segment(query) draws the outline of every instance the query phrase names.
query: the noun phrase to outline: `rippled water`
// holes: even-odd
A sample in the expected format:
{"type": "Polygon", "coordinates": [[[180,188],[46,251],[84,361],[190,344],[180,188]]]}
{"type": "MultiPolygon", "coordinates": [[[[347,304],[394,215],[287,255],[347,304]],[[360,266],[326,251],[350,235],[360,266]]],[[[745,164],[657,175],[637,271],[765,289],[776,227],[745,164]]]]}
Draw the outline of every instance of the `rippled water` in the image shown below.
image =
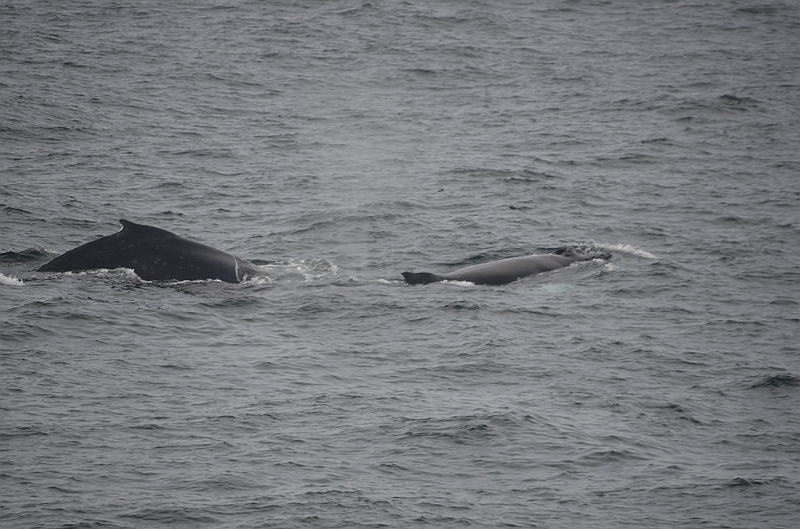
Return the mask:
{"type": "Polygon", "coordinates": [[[4,527],[452,527],[796,527],[800,521],[800,400],[799,297],[800,177],[800,9],[791,2],[539,2],[535,3],[425,2],[8,2],[0,7],[0,257],[0,524],[4,527]],[[117,230],[120,217],[160,227],[258,262],[268,278],[235,286],[216,282],[150,283],[125,270],[58,274],[34,272],[51,256],[117,230]],[[497,288],[448,283],[413,287],[403,284],[400,271],[445,271],[494,259],[548,251],[566,244],[595,246],[613,254],[612,261],[583,263],[497,288]]]}

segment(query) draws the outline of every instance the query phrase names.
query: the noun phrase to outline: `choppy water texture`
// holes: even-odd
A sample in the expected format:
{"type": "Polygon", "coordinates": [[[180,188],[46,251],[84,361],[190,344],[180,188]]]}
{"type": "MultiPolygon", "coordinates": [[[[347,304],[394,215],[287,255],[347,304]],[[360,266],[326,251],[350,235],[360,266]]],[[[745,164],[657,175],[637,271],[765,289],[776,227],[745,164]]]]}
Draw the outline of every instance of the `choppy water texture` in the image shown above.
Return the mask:
{"type": "Polygon", "coordinates": [[[800,358],[798,354],[800,203],[800,9],[795,2],[748,0],[693,2],[359,2],[343,0],[320,2],[5,2],[0,8],[0,487],[2,527],[502,527],[797,527],[800,523],[800,358]],[[123,270],[47,275],[34,270],[53,255],[117,230],[119,217],[158,226],[261,263],[269,279],[235,286],[216,282],[148,283],[123,270]],[[498,288],[448,283],[414,287],[401,283],[400,271],[444,271],[489,260],[550,250],[566,244],[591,245],[614,254],[611,263],[588,262],[498,288]]]}

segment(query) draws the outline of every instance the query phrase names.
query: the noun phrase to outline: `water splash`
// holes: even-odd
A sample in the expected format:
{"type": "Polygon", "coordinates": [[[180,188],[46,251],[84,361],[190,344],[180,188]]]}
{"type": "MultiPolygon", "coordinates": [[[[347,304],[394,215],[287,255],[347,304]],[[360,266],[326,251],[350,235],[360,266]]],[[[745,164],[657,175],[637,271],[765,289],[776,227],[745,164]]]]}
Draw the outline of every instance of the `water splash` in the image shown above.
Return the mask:
{"type": "Polygon", "coordinates": [[[25,282],[15,277],[11,276],[7,276],[1,273],[0,274],[0,285],[9,286],[23,286],[25,282]]]}
{"type": "Polygon", "coordinates": [[[605,250],[614,253],[626,254],[649,259],[657,259],[657,256],[651,253],[628,244],[594,244],[593,248],[597,250],[605,250]]]}
{"type": "Polygon", "coordinates": [[[335,277],[338,272],[338,267],[324,259],[293,259],[285,261],[261,265],[257,266],[271,281],[298,279],[305,282],[335,277]]]}

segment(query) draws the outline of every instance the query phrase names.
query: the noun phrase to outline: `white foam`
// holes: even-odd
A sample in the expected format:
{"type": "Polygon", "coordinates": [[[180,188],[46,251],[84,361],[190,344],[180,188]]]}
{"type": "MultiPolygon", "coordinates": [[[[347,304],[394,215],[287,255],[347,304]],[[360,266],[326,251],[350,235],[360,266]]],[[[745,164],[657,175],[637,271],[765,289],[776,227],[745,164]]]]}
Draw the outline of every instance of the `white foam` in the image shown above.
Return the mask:
{"type": "Polygon", "coordinates": [[[134,281],[149,283],[150,281],[144,280],[137,275],[133,269],[127,268],[120,268],[112,269],[98,268],[100,269],[95,269],[79,271],[68,271],[55,273],[68,277],[72,276],[76,277],[89,276],[94,276],[102,278],[109,278],[113,279],[118,278],[136,280],[134,281]]]}
{"type": "Polygon", "coordinates": [[[268,276],[271,281],[280,279],[289,278],[293,276],[302,278],[303,282],[335,277],[338,272],[338,267],[324,259],[291,259],[291,260],[263,265],[257,267],[268,276]]]}
{"type": "Polygon", "coordinates": [[[607,262],[604,266],[602,271],[605,272],[612,272],[616,270],[617,270],[617,265],[616,267],[613,263],[607,262]]]}
{"type": "Polygon", "coordinates": [[[274,283],[274,279],[266,276],[258,275],[251,276],[246,274],[246,278],[242,282],[243,284],[252,285],[262,285],[274,283]]]}
{"type": "Polygon", "coordinates": [[[529,289],[529,293],[534,295],[549,294],[561,294],[569,292],[573,290],[574,286],[569,284],[561,283],[552,283],[548,284],[540,285],[530,290],[529,289]]]}
{"type": "Polygon", "coordinates": [[[477,285],[474,283],[469,281],[451,280],[444,280],[439,282],[441,283],[450,285],[454,285],[462,287],[474,287],[477,285]]]}
{"type": "Polygon", "coordinates": [[[592,248],[606,250],[613,253],[622,253],[650,259],[657,259],[657,256],[644,250],[639,249],[628,244],[594,244],[592,248]]]}
{"type": "Polygon", "coordinates": [[[21,280],[12,276],[6,276],[0,272],[0,285],[11,286],[23,286],[24,282],[21,280]]]}

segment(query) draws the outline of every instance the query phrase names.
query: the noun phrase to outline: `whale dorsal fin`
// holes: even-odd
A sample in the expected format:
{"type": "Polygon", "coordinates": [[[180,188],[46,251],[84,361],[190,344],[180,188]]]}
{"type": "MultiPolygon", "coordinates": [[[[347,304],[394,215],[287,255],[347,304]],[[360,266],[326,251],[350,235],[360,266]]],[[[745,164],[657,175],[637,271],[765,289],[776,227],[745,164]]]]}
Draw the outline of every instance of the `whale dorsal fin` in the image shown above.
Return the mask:
{"type": "Polygon", "coordinates": [[[139,225],[124,219],[119,219],[119,222],[122,226],[122,230],[125,231],[125,230],[132,231],[136,229],[139,225]]]}
{"type": "Polygon", "coordinates": [[[125,236],[150,237],[178,237],[178,236],[166,230],[159,228],[142,224],[138,224],[124,219],[119,219],[119,221],[122,226],[122,230],[117,233],[121,233],[125,236]]]}
{"type": "Polygon", "coordinates": [[[149,232],[160,231],[165,231],[158,228],[132,222],[125,219],[119,219],[119,223],[123,226],[121,232],[125,234],[125,235],[140,234],[142,235],[149,232]]]}

